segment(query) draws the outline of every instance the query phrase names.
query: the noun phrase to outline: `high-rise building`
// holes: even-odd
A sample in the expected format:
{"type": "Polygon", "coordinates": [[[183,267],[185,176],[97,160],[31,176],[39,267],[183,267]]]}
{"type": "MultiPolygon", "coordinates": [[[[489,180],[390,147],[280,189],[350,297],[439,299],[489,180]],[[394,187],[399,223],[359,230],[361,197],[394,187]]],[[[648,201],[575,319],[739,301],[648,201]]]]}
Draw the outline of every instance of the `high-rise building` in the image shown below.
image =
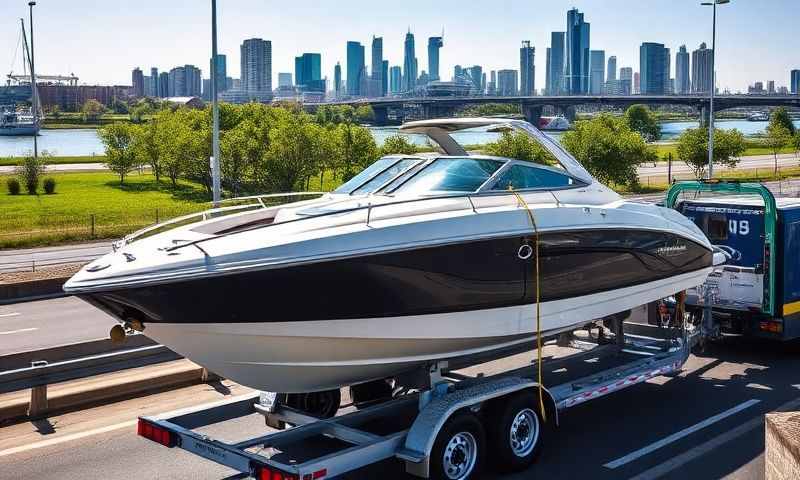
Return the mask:
{"type": "Polygon", "coordinates": [[[464,75],[464,70],[461,65],[456,65],[454,66],[453,81],[457,81],[459,79],[463,78],[465,74],[464,75]]]}
{"type": "Polygon", "coordinates": [[[603,92],[603,85],[605,81],[605,54],[604,50],[592,50],[590,53],[590,94],[595,95],[601,95],[603,92]]]}
{"type": "Polygon", "coordinates": [[[665,81],[664,94],[674,94],[674,78],[671,77],[671,51],[669,48],[665,48],[664,57],[664,63],[665,81]]]}
{"type": "Polygon", "coordinates": [[[373,37],[371,48],[371,80],[373,88],[372,89],[371,96],[380,97],[384,95],[383,88],[383,41],[382,37],[373,37]]]}
{"type": "Polygon", "coordinates": [[[774,95],[776,92],[775,88],[775,84],[774,80],[768,80],[767,83],[767,93],[771,95],[774,95]]]}
{"type": "Polygon", "coordinates": [[[528,96],[535,95],[535,47],[532,47],[530,40],[524,40],[521,45],[520,52],[520,96],[528,96]]]}
{"type": "Polygon", "coordinates": [[[150,81],[150,88],[148,92],[149,96],[157,98],[159,97],[159,77],[158,68],[152,66],[151,70],[150,81]]]}
{"type": "Polygon", "coordinates": [[[609,56],[607,62],[606,77],[606,81],[608,82],[617,81],[617,56],[609,56]]]}
{"type": "Polygon", "coordinates": [[[321,75],[321,54],[317,53],[303,53],[301,56],[295,57],[295,84],[300,91],[311,92],[325,92],[325,83],[321,75]]]}
{"type": "Polygon", "coordinates": [[[668,50],[662,44],[650,42],[645,42],[640,47],[640,93],[643,95],[662,95],[666,93],[667,87],[667,82],[669,78],[667,67],[668,50]]]}
{"type": "Polygon", "coordinates": [[[790,71],[790,80],[789,84],[791,93],[800,95],[800,69],[795,69],[790,71]]]}
{"type": "Polygon", "coordinates": [[[391,94],[397,94],[402,92],[402,68],[399,66],[392,66],[389,71],[390,82],[389,89],[391,94]]]}
{"type": "Polygon", "coordinates": [[[443,46],[443,37],[440,36],[436,37],[429,37],[428,42],[428,73],[430,81],[438,81],[440,78],[440,50],[443,46]]]}
{"type": "Polygon", "coordinates": [[[250,94],[265,97],[271,95],[272,89],[272,56],[271,41],[258,38],[244,40],[240,48],[241,57],[240,61],[241,67],[241,85],[242,89],[250,94]]]}
{"type": "Polygon", "coordinates": [[[475,65],[466,69],[467,74],[474,87],[474,91],[479,94],[483,93],[485,89],[485,85],[483,83],[482,66],[475,65]]]}
{"type": "Polygon", "coordinates": [[[497,96],[513,96],[517,95],[518,88],[517,81],[517,70],[509,69],[497,71],[497,96]]]}
{"type": "Polygon", "coordinates": [[[388,94],[389,90],[388,85],[389,87],[389,64],[388,60],[383,60],[381,65],[382,69],[381,90],[381,96],[384,97],[388,94]]]}
{"type": "Polygon", "coordinates": [[[158,79],[158,97],[163,98],[171,96],[169,89],[169,76],[168,72],[160,72],[158,79]]]}
{"type": "Polygon", "coordinates": [[[363,94],[361,80],[366,73],[365,66],[365,47],[359,42],[347,41],[347,76],[346,80],[347,94],[351,96],[360,96],[363,94]]]}
{"type": "Polygon", "coordinates": [[[133,97],[142,97],[145,95],[144,84],[144,78],[142,70],[137,66],[136,68],[132,70],[132,75],[133,97]]]}
{"type": "Polygon", "coordinates": [[[690,93],[690,65],[689,54],[685,45],[681,45],[677,54],[676,55],[675,78],[675,93],[677,94],[684,95],[690,93]]]}
{"type": "Polygon", "coordinates": [[[342,72],[340,62],[337,62],[334,69],[334,88],[335,96],[340,97],[342,93],[342,72]]]}
{"type": "Polygon", "coordinates": [[[564,63],[565,53],[565,32],[551,32],[551,46],[549,50],[549,56],[547,62],[547,69],[546,90],[549,95],[560,95],[564,93],[566,86],[563,81],[565,67],[564,63]]]}
{"type": "Polygon", "coordinates": [[[495,70],[490,70],[490,80],[487,86],[487,94],[491,96],[497,95],[497,74],[495,70]]]}
{"type": "MultiPolygon", "coordinates": [[[[215,74],[217,81],[217,92],[220,93],[227,90],[227,59],[226,55],[222,54],[217,55],[216,69],[216,73],[213,73],[213,70],[209,69],[209,75],[215,74]]],[[[212,58],[209,62],[211,68],[214,66],[212,58]]]]}
{"type": "Polygon", "coordinates": [[[637,95],[641,93],[640,73],[638,71],[633,73],[633,89],[632,93],[637,95]]]}
{"type": "Polygon", "coordinates": [[[630,67],[625,67],[621,68],[620,67],[619,76],[620,89],[619,94],[622,95],[631,95],[633,92],[633,69],[630,67]]]}
{"type": "Polygon", "coordinates": [[[417,78],[417,60],[415,54],[415,43],[414,36],[409,30],[406,35],[404,44],[403,91],[408,92],[414,90],[417,78]]]}
{"type": "Polygon", "coordinates": [[[707,48],[705,43],[701,43],[700,47],[692,52],[691,79],[691,93],[710,94],[712,86],[712,50],[707,48]]]}
{"type": "Polygon", "coordinates": [[[292,77],[292,73],[288,72],[278,72],[278,88],[284,88],[293,86],[292,77]]]}
{"type": "Polygon", "coordinates": [[[589,89],[590,63],[590,24],[584,21],[584,14],[573,8],[567,12],[567,24],[565,44],[564,73],[564,90],[570,95],[582,95],[588,93],[589,89]]]}

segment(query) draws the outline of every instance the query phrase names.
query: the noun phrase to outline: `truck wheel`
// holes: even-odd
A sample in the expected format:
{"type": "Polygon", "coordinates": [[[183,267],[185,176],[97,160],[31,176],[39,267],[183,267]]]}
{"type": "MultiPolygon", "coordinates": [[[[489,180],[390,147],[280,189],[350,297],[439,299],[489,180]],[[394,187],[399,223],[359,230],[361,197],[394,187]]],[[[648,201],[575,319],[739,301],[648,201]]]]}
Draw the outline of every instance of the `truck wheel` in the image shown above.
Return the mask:
{"type": "Polygon", "coordinates": [[[464,412],[456,414],[447,421],[438,433],[431,452],[431,478],[437,480],[462,480],[480,478],[480,473],[485,455],[486,435],[483,427],[475,415],[469,412],[464,412]]]}
{"type": "Polygon", "coordinates": [[[341,403],[341,393],[339,389],[333,390],[287,395],[286,404],[291,407],[319,418],[331,418],[335,415],[339,408],[341,403]]]}
{"type": "Polygon", "coordinates": [[[523,392],[512,396],[505,401],[501,400],[495,403],[496,408],[489,416],[488,440],[492,446],[492,456],[495,466],[498,470],[507,472],[524,470],[534,461],[541,450],[544,430],[542,421],[539,413],[538,399],[532,392],[523,392]]]}

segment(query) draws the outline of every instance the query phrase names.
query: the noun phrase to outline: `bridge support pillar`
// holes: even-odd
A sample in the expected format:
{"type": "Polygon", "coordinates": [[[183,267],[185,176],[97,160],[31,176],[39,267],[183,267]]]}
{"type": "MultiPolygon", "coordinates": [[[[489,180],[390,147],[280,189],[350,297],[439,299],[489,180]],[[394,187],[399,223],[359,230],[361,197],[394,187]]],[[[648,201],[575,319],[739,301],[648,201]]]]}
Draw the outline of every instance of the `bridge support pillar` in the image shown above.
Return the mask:
{"type": "Polygon", "coordinates": [[[543,107],[540,105],[522,104],[521,108],[524,119],[535,127],[539,128],[539,123],[542,115],[542,111],[543,107]]]}
{"type": "Polygon", "coordinates": [[[380,126],[387,126],[389,121],[388,116],[388,107],[373,107],[374,115],[374,121],[375,125],[380,126]]]}

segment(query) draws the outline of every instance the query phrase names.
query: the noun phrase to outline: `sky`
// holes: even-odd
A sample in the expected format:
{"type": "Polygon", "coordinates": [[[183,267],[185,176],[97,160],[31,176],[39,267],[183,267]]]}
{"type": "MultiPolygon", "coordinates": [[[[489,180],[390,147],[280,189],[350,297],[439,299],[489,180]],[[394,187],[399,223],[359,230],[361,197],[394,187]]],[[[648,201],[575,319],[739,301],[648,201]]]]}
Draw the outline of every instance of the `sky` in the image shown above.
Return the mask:
{"type": "MultiPolygon", "coordinates": [[[[340,60],[345,71],[347,40],[361,41],[367,48],[367,63],[372,35],[384,37],[384,57],[393,65],[402,65],[404,36],[409,27],[415,35],[419,70],[427,69],[427,37],[444,33],[444,46],[441,52],[441,77],[450,80],[454,65],[482,65],[485,71],[519,67],[519,47],[522,40],[530,40],[536,49],[536,89],[544,88],[546,50],[550,41],[550,31],[565,31],[566,11],[574,6],[583,12],[591,27],[591,47],[617,57],[617,68],[629,66],[638,72],[639,46],[642,42],[660,42],[671,48],[674,77],[674,54],[683,43],[690,52],[706,41],[711,47],[711,7],[700,6],[700,0],[480,0],[404,0],[396,1],[336,0],[291,1],[283,0],[217,0],[219,52],[227,55],[228,76],[239,77],[239,46],[244,39],[256,37],[273,41],[273,86],[277,86],[278,72],[294,72],[294,57],[304,52],[321,52],[323,75],[332,79],[334,65],[340,60]]],[[[76,74],[84,84],[131,84],[131,70],[139,65],[147,76],[153,65],[163,71],[179,65],[195,64],[207,78],[211,46],[210,23],[210,0],[38,0],[34,13],[36,68],[38,74],[76,74]]],[[[797,38],[797,22],[800,17],[800,0],[733,0],[717,9],[717,66],[718,88],[744,92],[755,81],[775,80],[777,86],[788,86],[790,69],[800,69],[800,50],[797,38]]],[[[20,32],[19,18],[28,15],[27,0],[0,0],[0,72],[22,71],[21,52],[13,59],[20,32]]]]}

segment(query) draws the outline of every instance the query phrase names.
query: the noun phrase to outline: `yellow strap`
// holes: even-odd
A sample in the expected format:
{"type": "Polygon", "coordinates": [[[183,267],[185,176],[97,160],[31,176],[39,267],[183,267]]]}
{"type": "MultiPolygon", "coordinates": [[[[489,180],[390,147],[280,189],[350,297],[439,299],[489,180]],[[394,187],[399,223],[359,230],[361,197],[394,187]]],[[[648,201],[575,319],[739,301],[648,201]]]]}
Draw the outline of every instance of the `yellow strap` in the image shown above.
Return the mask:
{"type": "Polygon", "coordinates": [[[539,399],[540,403],[540,409],[543,421],[547,421],[544,401],[543,390],[542,355],[541,315],[540,312],[540,274],[539,251],[539,236],[538,229],[534,215],[528,204],[520,194],[513,190],[513,186],[508,188],[516,197],[518,201],[525,209],[534,231],[534,245],[536,289],[535,290],[536,312],[537,367],[539,399]]]}

